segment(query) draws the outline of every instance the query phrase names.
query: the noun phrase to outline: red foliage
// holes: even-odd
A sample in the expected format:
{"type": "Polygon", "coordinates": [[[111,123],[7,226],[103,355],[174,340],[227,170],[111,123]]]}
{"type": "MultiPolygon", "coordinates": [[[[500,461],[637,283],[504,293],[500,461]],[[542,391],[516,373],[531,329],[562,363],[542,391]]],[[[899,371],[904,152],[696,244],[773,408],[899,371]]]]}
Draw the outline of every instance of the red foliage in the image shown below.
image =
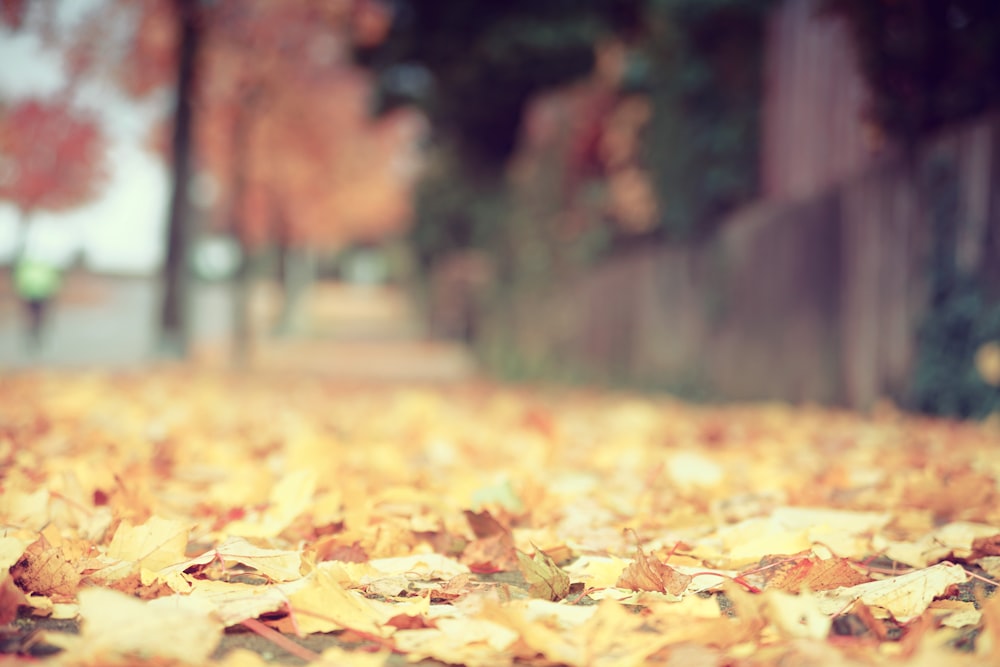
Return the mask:
{"type": "Polygon", "coordinates": [[[0,198],[13,202],[25,214],[38,210],[63,210],[80,204],[95,195],[105,179],[104,156],[105,141],[100,128],[94,120],[69,107],[64,101],[27,100],[13,107],[0,117],[0,154],[4,157],[0,176],[0,198]]]}
{"type": "Polygon", "coordinates": [[[23,23],[27,5],[26,0],[0,0],[0,23],[15,29],[19,28],[23,23]]]}

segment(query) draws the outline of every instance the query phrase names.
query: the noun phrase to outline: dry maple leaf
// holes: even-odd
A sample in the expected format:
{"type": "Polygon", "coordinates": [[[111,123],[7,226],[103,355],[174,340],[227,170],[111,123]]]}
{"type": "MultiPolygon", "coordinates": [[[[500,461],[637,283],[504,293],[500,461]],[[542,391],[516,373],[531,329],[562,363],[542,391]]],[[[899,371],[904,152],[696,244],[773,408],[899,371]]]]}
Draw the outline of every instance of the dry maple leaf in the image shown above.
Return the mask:
{"type": "MultiPolygon", "coordinates": [[[[871,579],[856,570],[846,559],[838,558],[821,559],[811,554],[804,557],[780,559],[778,565],[763,571],[767,589],[796,593],[804,589],[820,591],[853,586],[871,581],[871,579]]],[[[769,564],[762,561],[761,570],[769,564]]]]}
{"type": "Polygon", "coordinates": [[[185,560],[185,549],[187,545],[190,524],[182,521],[172,521],[153,516],[138,527],[126,519],[119,525],[107,549],[108,556],[121,560],[137,562],[141,567],[155,572],[185,560]]]}
{"type": "Polygon", "coordinates": [[[636,554],[632,563],[626,567],[617,580],[616,587],[640,591],[652,591],[670,594],[676,596],[681,595],[692,581],[692,577],[676,570],[668,565],[646,555],[641,548],[637,546],[636,554]]]}
{"type": "Polygon", "coordinates": [[[477,539],[467,544],[462,554],[462,561],[468,565],[473,572],[488,573],[514,570],[518,565],[513,535],[510,530],[501,524],[487,511],[476,513],[467,510],[463,513],[477,539]]]}
{"type": "Polygon", "coordinates": [[[967,581],[970,575],[960,566],[946,561],[934,566],[887,579],[860,584],[852,587],[835,589],[819,593],[822,607],[828,614],[842,611],[853,602],[858,600],[872,607],[880,607],[890,612],[897,621],[905,623],[921,615],[935,598],[943,595],[952,586],[967,581]]]}
{"type": "Polygon", "coordinates": [[[197,566],[204,566],[217,561],[223,564],[237,563],[253,570],[272,581],[291,581],[302,577],[302,552],[297,550],[287,550],[269,549],[256,546],[241,537],[231,537],[221,545],[189,560],[174,564],[161,570],[159,574],[166,576],[173,573],[179,573],[197,566]]]}
{"type": "Polygon", "coordinates": [[[73,598],[76,594],[81,578],[75,567],[64,558],[61,551],[51,546],[43,536],[28,546],[22,556],[10,569],[10,573],[15,583],[24,591],[59,598],[73,598]]]}
{"type": "Polygon", "coordinates": [[[473,512],[469,510],[465,510],[464,515],[470,527],[477,538],[484,538],[499,534],[509,534],[511,530],[499,522],[489,511],[473,512]]]}
{"type": "Polygon", "coordinates": [[[521,571],[529,585],[529,594],[535,597],[555,601],[561,600],[569,593],[570,587],[569,575],[557,566],[553,560],[546,554],[538,549],[532,557],[518,550],[516,553],[521,571]]]}
{"type": "Polygon", "coordinates": [[[349,545],[340,542],[338,536],[329,536],[321,539],[313,546],[317,561],[336,561],[354,563],[365,563],[369,558],[367,553],[357,540],[352,541],[349,545]]]}

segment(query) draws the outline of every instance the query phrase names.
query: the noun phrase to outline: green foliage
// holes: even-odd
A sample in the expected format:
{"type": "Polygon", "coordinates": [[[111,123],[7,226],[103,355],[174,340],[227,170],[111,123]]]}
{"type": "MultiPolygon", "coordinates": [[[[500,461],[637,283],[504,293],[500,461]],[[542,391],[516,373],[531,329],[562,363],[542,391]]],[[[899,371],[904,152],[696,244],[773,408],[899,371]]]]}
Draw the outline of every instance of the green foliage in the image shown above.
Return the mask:
{"type": "Polygon", "coordinates": [[[593,45],[602,37],[635,23],[641,0],[506,0],[502,2],[478,3],[465,0],[400,0],[392,33],[386,43],[371,53],[360,54],[366,62],[386,73],[404,63],[418,66],[428,71],[434,89],[421,99],[440,138],[449,141],[465,160],[481,167],[499,167],[512,152],[525,103],[535,93],[589,74],[593,64],[593,45]]]}
{"type": "Polygon", "coordinates": [[[1000,409],[1000,390],[985,383],[975,368],[975,353],[986,342],[1000,340],[1000,303],[989,300],[979,276],[960,271],[956,261],[957,230],[961,219],[954,166],[941,162],[935,162],[930,165],[925,183],[933,229],[932,250],[929,264],[931,304],[918,333],[918,354],[909,399],[910,406],[923,412],[948,416],[978,418],[1000,409]]]}
{"type": "Polygon", "coordinates": [[[976,352],[983,343],[1000,339],[1000,304],[988,302],[979,286],[969,276],[964,276],[938,294],[938,299],[919,331],[919,355],[912,386],[911,407],[924,412],[947,416],[979,418],[1000,410],[1000,390],[985,383],[976,370],[974,360],[976,352]]]}
{"type": "Polygon", "coordinates": [[[418,191],[413,240],[424,270],[453,251],[473,249],[488,251],[496,270],[495,290],[484,299],[483,322],[475,342],[486,366],[507,376],[560,378],[566,381],[629,378],[625,356],[619,368],[584,369],[559,353],[560,349],[530,335],[539,322],[516,311],[515,303],[542,296],[554,280],[588,268],[611,252],[627,252],[631,243],[704,237],[728,209],[753,196],[757,187],[757,133],[764,18],[772,0],[516,0],[500,3],[469,3],[462,0],[400,0],[395,29],[383,47],[366,55],[370,65],[383,73],[383,106],[414,100],[427,111],[434,131],[430,166],[418,191]],[[529,184],[520,183],[514,191],[505,174],[526,105],[533,96],[591,74],[598,41],[613,35],[628,45],[629,55],[620,93],[648,97],[654,111],[641,136],[636,166],[650,176],[661,204],[658,224],[641,237],[621,231],[607,220],[608,185],[599,158],[578,157],[589,149],[539,151],[529,184]]]}
{"type": "Polygon", "coordinates": [[[457,249],[492,249],[499,253],[503,235],[503,215],[506,208],[506,194],[501,183],[488,178],[474,176],[461,168],[460,161],[452,151],[443,148],[433,152],[430,157],[430,166],[417,193],[416,204],[416,216],[412,238],[421,267],[427,268],[436,260],[457,249]]]}
{"type": "Polygon", "coordinates": [[[757,187],[757,133],[764,18],[766,9],[773,3],[766,0],[652,0],[648,17],[647,36],[640,50],[649,63],[646,85],[655,109],[648,135],[646,159],[655,174],[657,191],[662,202],[661,228],[668,238],[683,240],[707,235],[726,210],[753,196],[757,187]]]}
{"type": "Polygon", "coordinates": [[[825,0],[825,9],[846,18],[852,31],[861,68],[873,97],[872,109],[875,118],[889,134],[911,144],[930,131],[997,106],[1000,102],[1000,86],[997,74],[1000,69],[1000,4],[994,0],[901,0],[897,2],[874,2],[870,0],[825,0]]]}
{"type": "MultiPolygon", "coordinates": [[[[706,235],[727,210],[753,196],[757,186],[757,137],[763,21],[772,0],[551,0],[544,2],[469,3],[458,0],[426,0],[419,3],[402,3],[395,30],[383,48],[368,58],[386,73],[406,71],[416,79],[416,69],[398,69],[401,63],[422,67],[431,82],[419,98],[435,126],[436,166],[420,190],[415,238],[425,261],[450,249],[469,247],[489,248],[494,254],[518,253],[527,237],[547,234],[531,229],[546,224],[547,215],[521,224],[516,215],[503,214],[509,198],[502,191],[502,169],[513,149],[524,106],[533,94],[590,73],[596,41],[609,34],[624,36],[634,45],[622,88],[650,95],[654,110],[640,159],[649,167],[661,205],[661,220],[652,237],[685,240],[706,235]]],[[[590,237],[577,255],[595,258],[594,248],[611,248],[606,241],[590,237]]],[[[533,240],[558,246],[566,242],[549,234],[533,240]]],[[[500,256],[501,266],[512,258],[500,256]]]]}

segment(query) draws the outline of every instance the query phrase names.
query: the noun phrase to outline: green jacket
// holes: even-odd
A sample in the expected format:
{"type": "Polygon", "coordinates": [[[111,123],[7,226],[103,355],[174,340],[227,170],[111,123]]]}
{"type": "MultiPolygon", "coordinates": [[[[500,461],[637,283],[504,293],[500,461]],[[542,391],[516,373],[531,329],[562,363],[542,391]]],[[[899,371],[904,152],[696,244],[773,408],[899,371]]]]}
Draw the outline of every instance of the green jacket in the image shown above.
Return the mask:
{"type": "Polygon", "coordinates": [[[61,274],[58,268],[47,263],[31,259],[22,259],[14,266],[14,286],[17,293],[23,300],[42,300],[49,299],[57,293],[61,285],[61,274]]]}

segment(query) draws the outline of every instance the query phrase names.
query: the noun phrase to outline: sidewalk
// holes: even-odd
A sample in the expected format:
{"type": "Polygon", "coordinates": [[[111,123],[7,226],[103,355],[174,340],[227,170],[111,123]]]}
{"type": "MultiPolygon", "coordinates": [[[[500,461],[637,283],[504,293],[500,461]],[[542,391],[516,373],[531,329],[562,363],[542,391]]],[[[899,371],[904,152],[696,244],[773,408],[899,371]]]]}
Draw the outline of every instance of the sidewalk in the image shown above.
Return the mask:
{"type": "MultiPolygon", "coordinates": [[[[271,334],[279,303],[275,290],[263,284],[255,291],[252,306],[254,337],[251,369],[272,372],[314,373],[338,379],[407,380],[443,381],[465,379],[475,372],[470,352],[460,344],[427,339],[415,306],[401,289],[388,287],[357,287],[336,283],[319,283],[303,303],[298,325],[290,336],[278,337],[271,334]]],[[[4,274],[0,279],[0,371],[41,366],[57,368],[141,368],[152,361],[156,343],[156,322],[160,289],[156,279],[145,277],[121,277],[80,274],[70,277],[52,312],[42,349],[31,355],[25,342],[24,316],[4,274]]],[[[230,367],[231,289],[225,284],[202,284],[192,294],[192,360],[200,365],[223,368],[230,367]]]]}
{"type": "MultiPolygon", "coordinates": [[[[466,379],[474,373],[474,364],[468,349],[457,343],[428,339],[414,303],[401,289],[394,287],[358,286],[332,282],[318,283],[308,296],[297,330],[287,338],[270,336],[265,333],[277,319],[279,303],[275,290],[261,289],[256,295],[254,318],[259,332],[253,350],[253,366],[256,370],[313,373],[345,379],[440,381],[466,379]]],[[[226,357],[217,350],[213,357],[226,357]]]]}

